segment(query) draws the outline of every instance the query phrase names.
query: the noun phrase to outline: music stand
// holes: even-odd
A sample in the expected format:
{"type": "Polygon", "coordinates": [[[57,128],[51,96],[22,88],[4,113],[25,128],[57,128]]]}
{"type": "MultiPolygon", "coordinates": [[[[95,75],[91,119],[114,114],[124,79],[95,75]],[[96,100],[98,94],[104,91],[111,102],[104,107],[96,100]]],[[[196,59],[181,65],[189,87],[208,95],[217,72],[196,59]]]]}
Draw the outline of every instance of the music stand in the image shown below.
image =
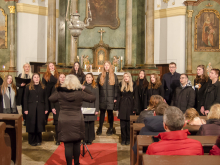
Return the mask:
{"type": "Polygon", "coordinates": [[[83,158],[86,153],[87,152],[88,152],[92,160],[93,158],[85,142],[83,142],[85,141],[81,142],[80,147],[82,146],[82,153],[79,153],[83,156],[83,158]],[[87,150],[86,152],[85,150],[85,146],[87,150]]]}

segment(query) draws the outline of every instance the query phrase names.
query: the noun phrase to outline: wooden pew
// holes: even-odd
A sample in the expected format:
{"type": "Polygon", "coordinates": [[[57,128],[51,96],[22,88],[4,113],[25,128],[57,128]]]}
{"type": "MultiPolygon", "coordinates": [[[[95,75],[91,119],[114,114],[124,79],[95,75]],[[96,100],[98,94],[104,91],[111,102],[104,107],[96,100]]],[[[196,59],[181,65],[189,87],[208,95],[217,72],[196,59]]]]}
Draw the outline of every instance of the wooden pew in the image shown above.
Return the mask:
{"type": "MultiPolygon", "coordinates": [[[[143,153],[143,149],[144,147],[148,147],[149,145],[153,143],[152,136],[144,135],[138,135],[137,138],[137,165],[142,165],[142,156],[144,155],[143,153]]],[[[218,136],[188,136],[188,138],[189,138],[200,141],[203,147],[204,148],[210,147],[209,148],[211,149],[212,147],[215,143],[218,136]]]]}
{"type": "Polygon", "coordinates": [[[219,156],[205,155],[189,156],[171,155],[145,155],[147,154],[143,155],[143,165],[219,165],[220,159],[220,157],[219,156]]]}
{"type": "Polygon", "coordinates": [[[6,124],[4,122],[0,122],[0,165],[10,165],[11,161],[11,151],[10,138],[8,134],[5,134],[6,124]]]}
{"type": "MultiPolygon", "coordinates": [[[[132,150],[133,144],[134,146],[133,141],[133,123],[135,123],[135,122],[139,116],[135,115],[130,115],[130,154],[131,156],[133,152],[132,150]]],[[[130,155],[130,164],[132,164],[132,158],[130,155]]]]}
{"type": "Polygon", "coordinates": [[[10,136],[11,146],[11,158],[14,162],[15,165],[21,165],[21,161],[22,147],[22,115],[18,114],[0,114],[0,122],[5,122],[6,126],[6,128],[5,132],[10,136]]]}

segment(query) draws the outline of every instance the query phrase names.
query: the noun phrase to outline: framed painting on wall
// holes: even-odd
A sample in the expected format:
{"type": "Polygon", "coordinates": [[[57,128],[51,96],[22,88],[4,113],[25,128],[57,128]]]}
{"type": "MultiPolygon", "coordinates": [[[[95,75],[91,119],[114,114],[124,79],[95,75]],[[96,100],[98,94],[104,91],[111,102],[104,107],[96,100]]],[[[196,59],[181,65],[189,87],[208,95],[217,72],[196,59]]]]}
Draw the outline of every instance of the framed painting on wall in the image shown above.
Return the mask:
{"type": "Polygon", "coordinates": [[[194,46],[194,50],[198,52],[219,52],[220,50],[220,35],[219,31],[220,25],[220,15],[218,11],[213,9],[204,9],[200,11],[198,15],[195,16],[195,27],[194,46]]]}
{"type": "Polygon", "coordinates": [[[6,49],[7,47],[7,15],[4,10],[0,7],[0,49],[6,49]]]}

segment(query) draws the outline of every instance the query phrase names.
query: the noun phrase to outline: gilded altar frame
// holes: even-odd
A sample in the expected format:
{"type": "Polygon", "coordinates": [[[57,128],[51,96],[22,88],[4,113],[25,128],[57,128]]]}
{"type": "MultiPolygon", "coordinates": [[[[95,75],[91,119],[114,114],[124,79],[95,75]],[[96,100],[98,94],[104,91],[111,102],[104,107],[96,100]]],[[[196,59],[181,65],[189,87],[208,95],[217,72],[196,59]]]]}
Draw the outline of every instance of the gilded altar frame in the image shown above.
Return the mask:
{"type": "MultiPolygon", "coordinates": [[[[0,6],[0,11],[4,17],[5,18],[5,22],[4,31],[3,29],[5,36],[4,43],[5,44],[1,46],[0,44],[0,49],[7,49],[8,48],[7,39],[8,41],[7,30],[7,15],[4,10],[4,8],[3,10],[0,6]]],[[[0,28],[0,33],[2,31],[0,28]]]]}
{"type": "MultiPolygon", "coordinates": [[[[98,24],[91,26],[86,27],[86,28],[91,29],[93,29],[95,27],[108,27],[112,29],[116,29],[120,26],[119,11],[119,1],[118,0],[114,0],[116,1],[116,18],[115,18],[117,21],[117,25],[116,26],[112,26],[107,24],[98,24]]],[[[86,21],[88,17],[88,9],[87,11],[88,7],[88,0],[86,0],[86,18],[84,20],[85,23],[88,23],[86,21]]],[[[91,3],[91,1],[89,2],[91,3]]],[[[91,6],[91,4],[89,5],[91,6]]]]}
{"type": "Polygon", "coordinates": [[[218,11],[214,9],[204,9],[202,10],[198,13],[199,14],[195,16],[195,23],[194,38],[194,51],[197,52],[220,52],[220,15],[218,11]],[[218,45],[216,47],[218,48],[200,48],[198,45],[198,19],[200,19],[200,18],[203,13],[214,13],[216,17],[217,17],[219,21],[218,22],[218,38],[217,42],[218,40],[218,45]]]}

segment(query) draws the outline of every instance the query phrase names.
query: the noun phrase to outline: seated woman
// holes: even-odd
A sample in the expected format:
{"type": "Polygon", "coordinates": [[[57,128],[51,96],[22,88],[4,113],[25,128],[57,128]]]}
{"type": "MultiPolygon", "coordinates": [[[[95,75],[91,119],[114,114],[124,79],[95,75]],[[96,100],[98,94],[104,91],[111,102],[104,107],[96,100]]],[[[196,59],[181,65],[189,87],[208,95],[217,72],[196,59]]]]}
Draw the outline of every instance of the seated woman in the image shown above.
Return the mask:
{"type": "Polygon", "coordinates": [[[155,108],[157,107],[159,103],[164,101],[163,97],[162,97],[158,95],[152,95],[150,99],[148,108],[141,112],[139,117],[137,118],[136,123],[144,123],[144,118],[148,116],[153,116],[155,108]]]}
{"type": "Polygon", "coordinates": [[[209,153],[209,155],[220,155],[220,137],[219,135],[216,141],[216,143],[212,148],[209,153]]]}
{"type": "Polygon", "coordinates": [[[186,110],[185,115],[185,123],[189,124],[190,125],[201,125],[206,124],[206,121],[204,119],[200,119],[199,117],[199,113],[197,112],[195,108],[190,108],[186,110]]]}
{"type": "Polygon", "coordinates": [[[213,104],[215,105],[211,106],[210,111],[207,117],[208,121],[207,119],[206,124],[201,126],[198,133],[199,135],[208,136],[213,136],[211,135],[215,136],[220,135],[220,104],[213,104]]]}

